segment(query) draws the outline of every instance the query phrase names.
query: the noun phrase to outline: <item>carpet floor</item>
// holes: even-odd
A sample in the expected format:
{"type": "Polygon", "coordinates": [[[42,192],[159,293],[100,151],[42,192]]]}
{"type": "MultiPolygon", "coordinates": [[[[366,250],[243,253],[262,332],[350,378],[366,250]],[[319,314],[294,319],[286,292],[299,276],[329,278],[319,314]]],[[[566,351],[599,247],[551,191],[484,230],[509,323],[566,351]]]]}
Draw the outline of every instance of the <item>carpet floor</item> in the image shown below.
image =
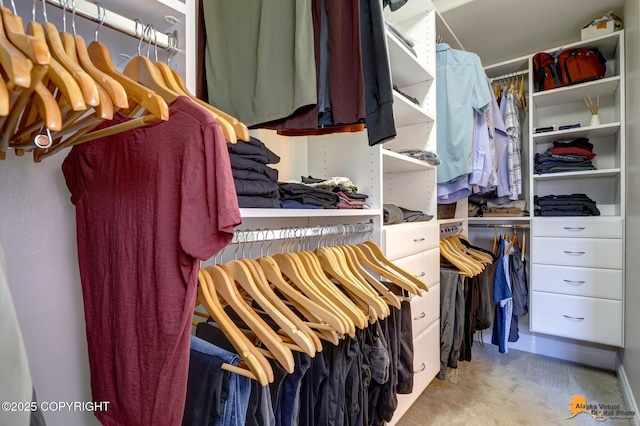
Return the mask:
{"type": "Polygon", "coordinates": [[[616,418],[616,409],[627,410],[615,372],[590,367],[548,357],[510,349],[507,354],[500,354],[494,345],[481,346],[474,342],[472,362],[459,362],[456,379],[454,372],[449,373],[446,381],[434,379],[428,387],[397,424],[401,426],[458,425],[556,425],[571,426],[594,425],[632,425],[633,421],[626,414],[626,418],[616,418]],[[586,399],[587,408],[610,408],[598,420],[586,412],[580,412],[574,417],[568,419],[577,405],[571,403],[575,394],[586,399]]]}

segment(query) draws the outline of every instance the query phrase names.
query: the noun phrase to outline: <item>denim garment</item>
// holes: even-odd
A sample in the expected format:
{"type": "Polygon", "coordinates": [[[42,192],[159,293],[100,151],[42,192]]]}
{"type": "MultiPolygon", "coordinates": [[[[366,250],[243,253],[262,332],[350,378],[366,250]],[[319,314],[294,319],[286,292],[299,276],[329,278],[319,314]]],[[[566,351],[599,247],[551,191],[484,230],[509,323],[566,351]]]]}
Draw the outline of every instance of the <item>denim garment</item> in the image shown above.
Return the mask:
{"type": "MultiPolygon", "coordinates": [[[[246,416],[251,390],[250,379],[236,374],[231,374],[229,378],[229,396],[223,412],[218,418],[215,426],[243,426],[246,422],[246,416]]],[[[209,355],[216,356],[233,365],[237,365],[242,358],[238,355],[230,352],[216,346],[198,337],[192,335],[190,341],[191,349],[209,355]]]]}
{"type": "Polygon", "coordinates": [[[190,353],[187,392],[182,426],[214,426],[219,416],[223,413],[228,394],[229,373],[221,370],[221,366],[225,361],[219,357],[201,353],[191,348],[190,353]]]}
{"type": "Polygon", "coordinates": [[[299,424],[298,420],[300,408],[300,390],[302,378],[305,376],[311,364],[311,358],[306,354],[298,352],[294,352],[295,364],[294,372],[285,376],[282,382],[278,398],[278,403],[275,414],[276,422],[276,426],[290,426],[299,424]]]}

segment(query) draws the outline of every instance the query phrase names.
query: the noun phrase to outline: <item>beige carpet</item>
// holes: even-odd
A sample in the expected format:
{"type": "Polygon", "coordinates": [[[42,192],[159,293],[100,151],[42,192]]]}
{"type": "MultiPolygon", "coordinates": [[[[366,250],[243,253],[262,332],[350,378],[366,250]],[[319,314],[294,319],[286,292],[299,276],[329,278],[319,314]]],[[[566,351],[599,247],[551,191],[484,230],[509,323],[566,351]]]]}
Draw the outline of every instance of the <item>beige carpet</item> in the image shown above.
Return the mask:
{"type": "Polygon", "coordinates": [[[613,419],[611,414],[600,422],[586,413],[580,413],[572,419],[565,419],[571,415],[569,408],[572,397],[578,395],[585,397],[588,405],[617,405],[624,411],[626,407],[615,372],[588,367],[547,357],[510,349],[508,354],[499,354],[496,346],[488,345],[481,347],[475,342],[473,348],[473,361],[459,363],[457,382],[434,380],[400,421],[399,426],[458,425],[560,425],[566,426],[589,425],[632,425],[632,419],[613,419]]]}

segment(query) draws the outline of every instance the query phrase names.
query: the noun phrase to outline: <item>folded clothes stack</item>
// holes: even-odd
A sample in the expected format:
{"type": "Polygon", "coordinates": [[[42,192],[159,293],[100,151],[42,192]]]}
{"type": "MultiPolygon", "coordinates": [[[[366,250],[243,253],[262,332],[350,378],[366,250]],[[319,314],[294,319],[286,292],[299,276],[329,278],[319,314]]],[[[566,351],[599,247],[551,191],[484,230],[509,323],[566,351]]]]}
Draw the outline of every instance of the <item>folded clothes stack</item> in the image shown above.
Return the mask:
{"type": "Polygon", "coordinates": [[[385,225],[407,222],[413,222],[428,221],[433,219],[433,215],[429,215],[421,211],[410,210],[393,204],[383,204],[383,220],[385,225]]]}
{"type": "Polygon", "coordinates": [[[314,187],[301,183],[279,183],[279,189],[284,208],[315,208],[311,206],[318,208],[335,209],[339,202],[339,197],[336,193],[323,189],[314,187]]]}
{"type": "Polygon", "coordinates": [[[524,217],[529,216],[529,212],[527,209],[527,202],[524,200],[509,200],[508,197],[501,197],[492,199],[488,199],[482,196],[477,195],[473,195],[469,198],[468,209],[469,217],[524,217]]]}
{"type": "Polygon", "coordinates": [[[278,171],[268,166],[268,164],[277,164],[281,158],[267,148],[259,139],[251,137],[249,142],[227,143],[235,186],[238,197],[239,208],[280,208],[280,196],[278,184],[278,171]]]}
{"type": "Polygon", "coordinates": [[[535,174],[541,174],[591,170],[595,170],[592,160],[596,155],[593,151],[593,145],[589,142],[587,138],[579,138],[571,141],[555,141],[552,148],[550,148],[543,153],[536,153],[534,159],[535,174]]]}
{"type": "Polygon", "coordinates": [[[585,194],[573,194],[569,195],[560,195],[534,196],[535,208],[535,216],[599,216],[600,212],[596,205],[595,201],[591,199],[585,194]]]}

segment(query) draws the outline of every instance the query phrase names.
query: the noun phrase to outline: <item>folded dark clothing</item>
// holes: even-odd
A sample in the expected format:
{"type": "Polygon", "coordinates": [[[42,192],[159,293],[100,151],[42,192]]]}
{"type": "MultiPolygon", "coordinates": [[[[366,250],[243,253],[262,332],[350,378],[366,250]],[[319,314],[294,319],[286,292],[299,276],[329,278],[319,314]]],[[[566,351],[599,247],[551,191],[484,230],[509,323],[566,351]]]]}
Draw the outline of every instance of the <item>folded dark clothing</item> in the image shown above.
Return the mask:
{"type": "Polygon", "coordinates": [[[230,160],[232,169],[248,170],[264,174],[265,176],[269,177],[270,180],[274,181],[278,181],[278,171],[264,164],[252,160],[246,159],[241,156],[237,154],[229,153],[230,160]]]}
{"type": "Polygon", "coordinates": [[[433,215],[426,214],[421,211],[416,211],[410,210],[400,207],[403,214],[403,222],[411,222],[428,221],[433,219],[433,215]]]}
{"type": "Polygon", "coordinates": [[[295,200],[285,200],[281,201],[281,208],[294,209],[322,209],[323,207],[318,205],[308,204],[304,204],[299,202],[295,200]]]}
{"type": "Polygon", "coordinates": [[[555,147],[551,149],[551,153],[555,155],[564,155],[566,154],[584,156],[591,160],[597,155],[589,150],[584,148],[574,147],[555,147]]]}
{"type": "Polygon", "coordinates": [[[562,195],[534,196],[534,202],[536,206],[536,215],[541,213],[548,214],[558,212],[586,213],[588,215],[599,216],[600,212],[596,205],[596,203],[585,194],[573,194],[569,195],[562,195]]]}
{"type": "Polygon", "coordinates": [[[349,196],[348,197],[352,199],[360,199],[364,200],[368,198],[369,197],[367,194],[357,193],[351,193],[347,195],[349,196]]]}
{"type": "Polygon", "coordinates": [[[234,183],[237,195],[254,196],[259,196],[271,198],[279,198],[279,188],[277,183],[269,181],[260,181],[246,180],[234,179],[234,183]]]}
{"type": "Polygon", "coordinates": [[[553,154],[550,149],[543,153],[539,153],[535,154],[534,159],[535,163],[543,163],[549,161],[576,162],[581,162],[591,160],[586,156],[582,155],[570,154],[553,154]]]}
{"type": "Polygon", "coordinates": [[[397,92],[411,102],[417,105],[419,105],[419,101],[415,98],[407,94],[399,89],[397,85],[394,84],[393,86],[393,90],[397,92]]]}
{"type": "Polygon", "coordinates": [[[537,174],[548,174],[566,172],[588,171],[597,169],[593,166],[573,167],[556,166],[546,169],[541,170],[537,170],[537,174]]]}
{"type": "Polygon", "coordinates": [[[277,183],[277,181],[272,180],[266,175],[261,173],[248,170],[232,169],[233,178],[235,179],[246,180],[261,181],[277,183]]]}
{"type": "Polygon", "coordinates": [[[592,215],[587,212],[576,212],[558,211],[554,211],[541,213],[538,211],[534,212],[536,216],[547,216],[551,217],[551,216],[555,217],[564,216],[590,216],[592,215]]]}
{"type": "Polygon", "coordinates": [[[280,189],[281,199],[284,200],[292,199],[300,202],[304,204],[311,204],[323,206],[325,208],[335,208],[339,201],[339,197],[336,193],[322,189],[298,183],[279,183],[280,189]]]}
{"type": "Polygon", "coordinates": [[[238,203],[240,208],[280,208],[280,200],[277,198],[272,198],[256,196],[238,196],[238,203]]]}
{"type": "Polygon", "coordinates": [[[441,163],[436,154],[430,151],[423,150],[419,149],[405,149],[397,151],[398,153],[430,163],[432,165],[438,165],[441,163]]]}
{"type": "Polygon", "coordinates": [[[301,182],[305,184],[320,183],[325,181],[325,179],[315,178],[314,178],[310,176],[307,177],[301,176],[301,182]]]}
{"type": "Polygon", "coordinates": [[[594,146],[590,143],[588,138],[582,137],[567,141],[553,141],[553,147],[576,147],[588,149],[590,151],[592,151],[594,146]]]}
{"type": "Polygon", "coordinates": [[[402,223],[404,216],[402,210],[397,206],[393,204],[383,204],[383,220],[384,224],[393,224],[402,223]]]}
{"type": "Polygon", "coordinates": [[[234,144],[229,142],[227,145],[229,153],[232,153],[242,155],[256,155],[264,157],[264,164],[275,164],[280,161],[280,157],[267,148],[262,141],[251,136],[249,142],[240,141],[234,144]]]}

